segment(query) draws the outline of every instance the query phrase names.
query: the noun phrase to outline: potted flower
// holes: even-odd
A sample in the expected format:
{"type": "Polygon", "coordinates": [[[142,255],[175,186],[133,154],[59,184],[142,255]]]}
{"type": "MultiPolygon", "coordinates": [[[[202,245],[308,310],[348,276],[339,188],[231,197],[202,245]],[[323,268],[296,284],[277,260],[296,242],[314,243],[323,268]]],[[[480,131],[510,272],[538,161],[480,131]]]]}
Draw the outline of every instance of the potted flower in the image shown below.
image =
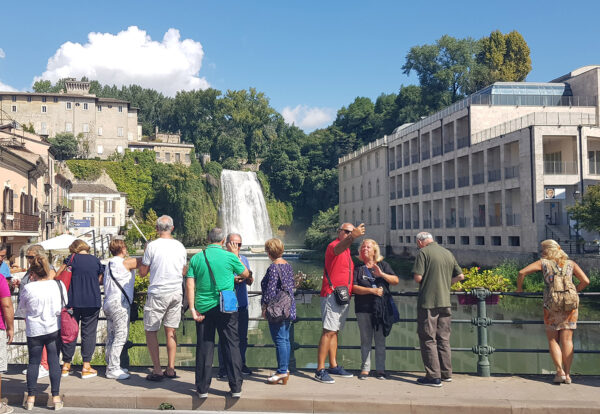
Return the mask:
{"type": "MultiPolygon", "coordinates": [[[[463,267],[464,280],[456,283],[451,286],[452,291],[470,292],[477,288],[484,288],[492,292],[506,292],[509,290],[510,282],[508,279],[496,274],[491,270],[483,270],[479,267],[474,266],[468,269],[463,267]]],[[[470,295],[459,295],[458,300],[460,304],[477,304],[477,298],[470,295]]],[[[492,295],[486,298],[486,304],[497,304],[500,297],[499,295],[492,295]]]]}

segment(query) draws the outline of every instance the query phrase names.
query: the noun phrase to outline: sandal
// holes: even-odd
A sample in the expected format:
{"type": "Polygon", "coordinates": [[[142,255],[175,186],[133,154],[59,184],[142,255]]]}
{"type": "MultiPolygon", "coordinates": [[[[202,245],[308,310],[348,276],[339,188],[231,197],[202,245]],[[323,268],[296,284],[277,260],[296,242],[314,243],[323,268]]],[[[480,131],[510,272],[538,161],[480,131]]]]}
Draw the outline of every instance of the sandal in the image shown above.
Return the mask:
{"type": "Polygon", "coordinates": [[[81,378],[84,379],[88,379],[93,378],[97,376],[97,371],[94,369],[90,367],[91,368],[83,369],[82,368],[81,374],[81,378]]]}
{"type": "Polygon", "coordinates": [[[146,380],[156,382],[162,381],[162,380],[164,377],[164,375],[152,373],[151,373],[146,376],[146,380]]]}
{"type": "Polygon", "coordinates": [[[565,375],[561,375],[557,373],[554,378],[553,381],[553,383],[558,384],[567,382],[566,381],[566,377],[565,375]]]}
{"type": "Polygon", "coordinates": [[[166,378],[177,378],[177,375],[175,370],[173,370],[173,374],[172,375],[168,374],[167,370],[165,369],[164,373],[163,371],[163,376],[166,378]]]}

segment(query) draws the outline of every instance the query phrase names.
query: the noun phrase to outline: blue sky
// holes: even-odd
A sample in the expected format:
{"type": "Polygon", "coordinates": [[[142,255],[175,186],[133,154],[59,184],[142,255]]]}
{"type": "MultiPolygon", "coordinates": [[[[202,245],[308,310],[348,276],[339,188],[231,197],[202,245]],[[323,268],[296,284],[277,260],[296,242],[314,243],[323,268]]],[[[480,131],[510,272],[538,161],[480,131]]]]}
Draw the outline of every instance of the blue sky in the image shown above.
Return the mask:
{"type": "Polygon", "coordinates": [[[480,38],[497,29],[506,32],[518,29],[530,46],[533,68],[528,81],[548,81],[581,66],[600,63],[598,42],[600,2],[573,2],[566,8],[564,2],[509,1],[497,2],[469,1],[410,2],[406,1],[165,1],[20,1],[2,2],[0,32],[0,89],[30,90],[35,77],[55,78],[67,72],[78,77],[91,71],[104,83],[139,83],[171,95],[175,90],[210,86],[220,90],[256,88],[268,96],[273,107],[307,131],[330,124],[338,109],[349,104],[359,95],[374,99],[381,93],[397,92],[400,86],[417,82],[402,73],[401,67],[411,46],[433,42],[443,35],[480,38]],[[106,34],[92,39],[87,36],[92,32],[106,34]]]}

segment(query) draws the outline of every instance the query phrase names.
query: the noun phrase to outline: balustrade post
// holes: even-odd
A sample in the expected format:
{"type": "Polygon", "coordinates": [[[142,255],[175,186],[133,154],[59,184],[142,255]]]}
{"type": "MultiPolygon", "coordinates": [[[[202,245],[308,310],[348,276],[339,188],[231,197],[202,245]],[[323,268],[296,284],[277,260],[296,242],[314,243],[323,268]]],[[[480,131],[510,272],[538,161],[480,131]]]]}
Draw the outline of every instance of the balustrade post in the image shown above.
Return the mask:
{"type": "Polygon", "coordinates": [[[290,342],[290,355],[288,368],[290,372],[294,372],[297,370],[296,363],[295,350],[299,348],[299,344],[295,342],[295,338],[294,329],[295,321],[291,321],[290,324],[289,340],[290,342]]]}
{"type": "Polygon", "coordinates": [[[472,319],[472,324],[477,327],[477,335],[478,341],[477,345],[472,348],[474,354],[478,355],[477,372],[479,376],[488,377],[491,375],[490,370],[490,364],[488,356],[492,354],[496,349],[488,345],[487,328],[492,324],[491,319],[487,317],[486,308],[486,298],[491,295],[489,290],[481,288],[476,288],[471,293],[477,300],[477,316],[472,319]]]}

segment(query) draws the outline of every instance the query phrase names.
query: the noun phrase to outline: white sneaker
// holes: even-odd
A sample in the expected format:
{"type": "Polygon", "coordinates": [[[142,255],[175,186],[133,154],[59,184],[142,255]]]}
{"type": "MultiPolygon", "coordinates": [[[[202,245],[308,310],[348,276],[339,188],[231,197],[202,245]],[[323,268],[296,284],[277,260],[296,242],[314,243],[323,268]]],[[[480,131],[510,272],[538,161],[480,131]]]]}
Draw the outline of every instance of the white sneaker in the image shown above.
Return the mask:
{"type": "MultiPolygon", "coordinates": [[[[48,377],[49,375],[49,371],[45,369],[41,364],[39,368],[38,379],[41,378],[48,377]]],[[[22,371],[23,376],[24,375],[27,375],[27,368],[22,371]]]]}
{"type": "Polygon", "coordinates": [[[127,379],[131,376],[129,374],[125,372],[121,369],[117,369],[117,370],[112,371],[108,371],[107,370],[106,377],[110,379],[123,380],[127,379]]]}
{"type": "Polygon", "coordinates": [[[4,402],[3,402],[1,403],[0,404],[0,413],[5,414],[9,414],[13,412],[14,410],[15,409],[9,406],[4,402]]]}

